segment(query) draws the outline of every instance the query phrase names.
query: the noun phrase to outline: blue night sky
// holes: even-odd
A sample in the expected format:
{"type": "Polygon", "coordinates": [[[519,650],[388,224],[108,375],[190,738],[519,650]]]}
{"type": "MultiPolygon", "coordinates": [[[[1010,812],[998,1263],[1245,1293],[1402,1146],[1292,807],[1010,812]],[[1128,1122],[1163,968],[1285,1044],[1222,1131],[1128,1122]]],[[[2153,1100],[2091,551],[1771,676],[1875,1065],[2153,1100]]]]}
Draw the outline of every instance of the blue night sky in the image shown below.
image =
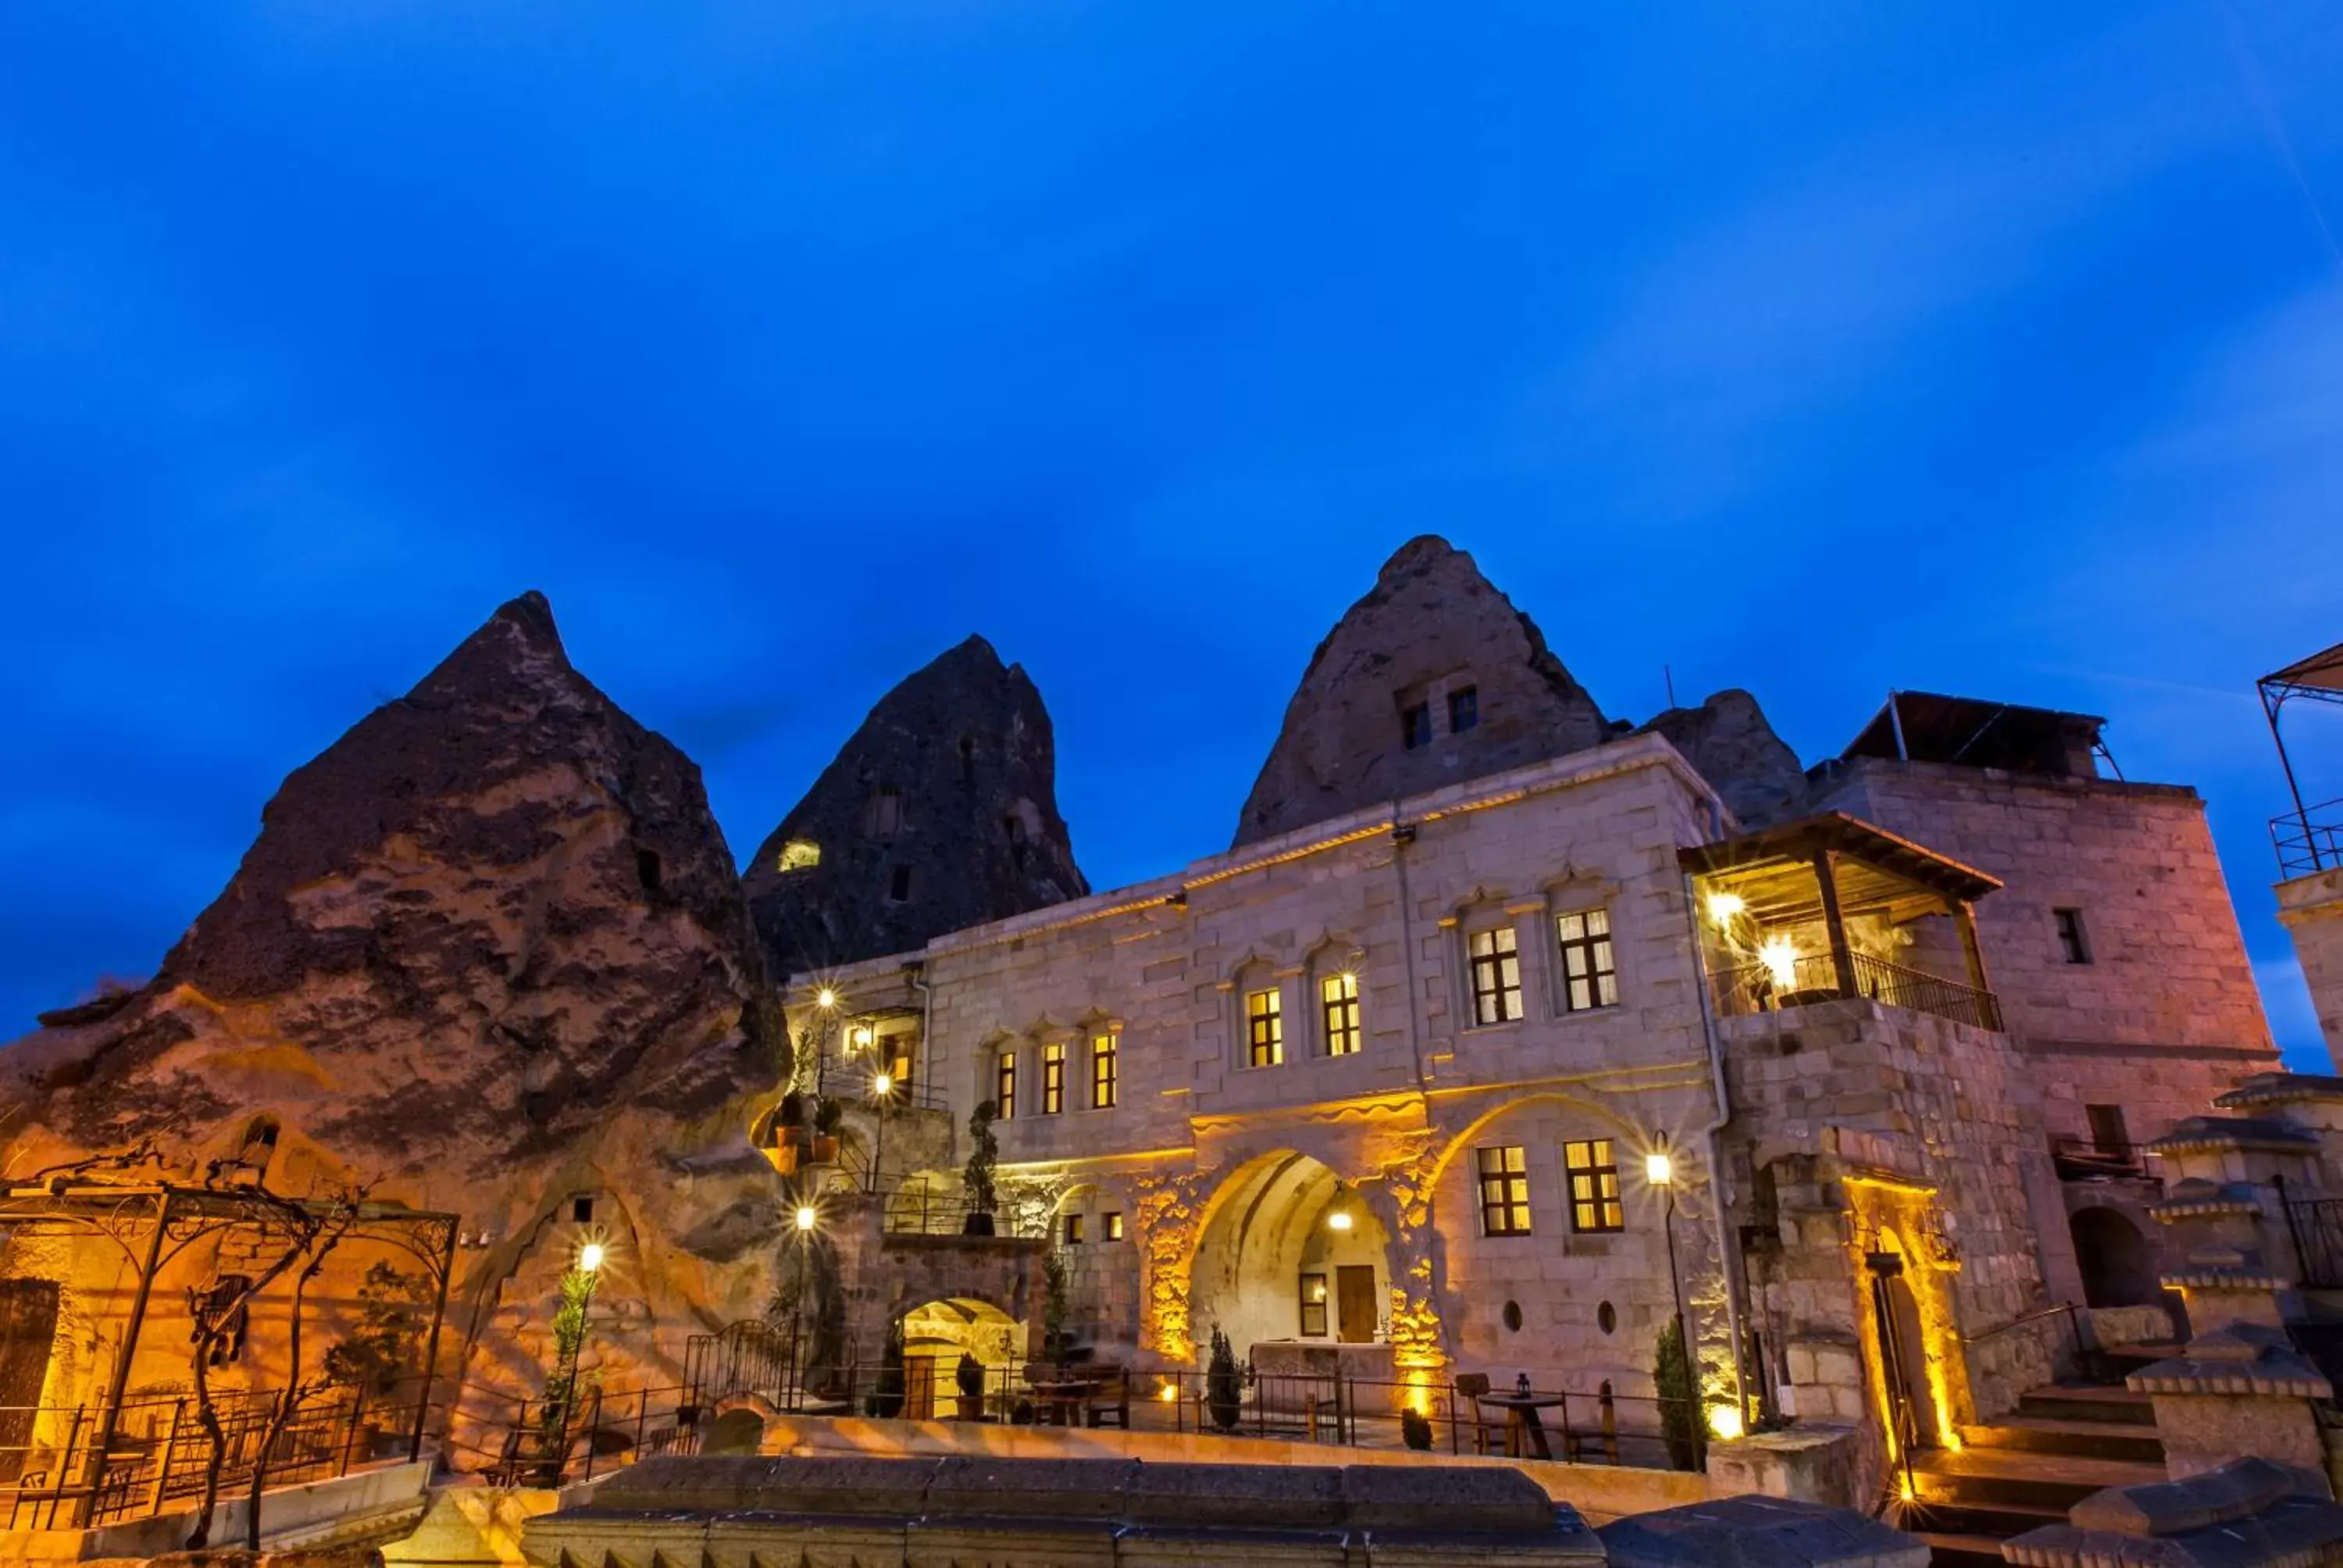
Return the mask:
{"type": "MultiPolygon", "coordinates": [[[[232,871],[276,783],[524,588],[548,593],[579,668],[699,760],[734,849],[752,849],[887,685],[974,629],[1033,673],[1058,723],[1061,801],[1093,881],[1125,881],[1221,849],[1313,644],[1401,541],[1433,530],[1473,552],[1612,714],[1641,719],[1679,694],[1747,685],[1809,763],[1839,749],[1896,685],[2101,712],[2127,775],[2204,789],[2282,1042],[2313,1061],[2315,1028],[2272,909],[2266,820],[2284,801],[2251,678],[2343,637],[2343,28],[2321,4],[1298,6],[769,1],[728,5],[14,2],[0,9],[0,635],[13,676],[1,689],[0,1037],[110,973],[141,977],[232,871]]],[[[2308,789],[2343,795],[2343,711],[2300,723],[2308,789]]]]}

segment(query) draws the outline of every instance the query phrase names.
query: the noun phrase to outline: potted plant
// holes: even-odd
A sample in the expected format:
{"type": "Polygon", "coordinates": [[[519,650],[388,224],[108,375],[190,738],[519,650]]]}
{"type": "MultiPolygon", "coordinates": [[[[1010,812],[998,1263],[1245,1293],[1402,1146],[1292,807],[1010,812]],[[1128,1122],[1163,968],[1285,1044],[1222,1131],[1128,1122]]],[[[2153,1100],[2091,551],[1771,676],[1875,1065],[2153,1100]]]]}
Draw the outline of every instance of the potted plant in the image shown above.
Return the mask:
{"type": "Polygon", "coordinates": [[[811,1164],[825,1165],[836,1162],[840,1150],[840,1131],[846,1107],[843,1100],[834,1096],[823,1100],[818,1107],[813,1121],[813,1130],[808,1159],[811,1164]]]}
{"type": "Polygon", "coordinates": [[[1225,1432],[1236,1430],[1242,1412],[1242,1373],[1234,1358],[1232,1347],[1225,1333],[1215,1326],[1212,1335],[1210,1357],[1206,1377],[1206,1409],[1214,1424],[1225,1432]]]}
{"type": "Polygon", "coordinates": [[[906,1402],[906,1376],[904,1363],[904,1340],[902,1324],[899,1320],[889,1331],[874,1390],[865,1405],[867,1413],[878,1419],[891,1419],[900,1415],[906,1402]]]}
{"type": "Polygon", "coordinates": [[[775,1122],[775,1141],[781,1146],[798,1146],[808,1141],[804,1098],[800,1092],[791,1090],[783,1095],[775,1122]]]}
{"type": "Polygon", "coordinates": [[[968,1121],[972,1151],[963,1169],[963,1186],[968,1210],[962,1231],[969,1236],[990,1236],[995,1234],[994,1211],[997,1199],[994,1179],[999,1150],[991,1127],[997,1114],[997,1104],[989,1099],[977,1105],[968,1121]]]}
{"type": "Polygon", "coordinates": [[[1403,1409],[1401,1422],[1403,1436],[1406,1448],[1415,1451],[1427,1451],[1433,1446],[1433,1430],[1429,1416],[1412,1405],[1403,1409]]]}
{"type": "Polygon", "coordinates": [[[959,1392],[958,1415],[963,1420],[981,1420],[985,1376],[983,1366],[970,1354],[964,1352],[956,1366],[955,1380],[959,1392]]]}

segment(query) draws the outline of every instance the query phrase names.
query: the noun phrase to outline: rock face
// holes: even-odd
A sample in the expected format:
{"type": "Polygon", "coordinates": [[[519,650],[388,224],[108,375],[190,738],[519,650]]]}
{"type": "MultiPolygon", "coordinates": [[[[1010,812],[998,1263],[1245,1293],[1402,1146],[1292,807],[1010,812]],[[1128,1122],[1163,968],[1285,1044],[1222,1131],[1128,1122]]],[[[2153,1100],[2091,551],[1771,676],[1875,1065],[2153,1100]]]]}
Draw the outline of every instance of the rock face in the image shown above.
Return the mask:
{"type": "MultiPolygon", "coordinates": [[[[731,864],[693,763],[632,719],[569,666],[545,599],[532,593],[506,605],[406,696],[379,708],[284,782],[236,875],[137,993],[75,1010],[0,1055],[0,1097],[25,1112],[7,1128],[15,1170],[155,1139],[168,1167],[191,1171],[246,1147],[260,1117],[273,1124],[270,1185],[290,1194],[368,1183],[374,1198],[457,1211],[474,1248],[461,1254],[450,1334],[490,1333],[498,1288],[560,1257],[583,1196],[598,1230],[637,1263],[626,1284],[665,1323],[752,1312],[760,1281],[732,1264],[747,1248],[731,1216],[749,1216],[773,1234],[772,1169],[748,1141],[749,1102],[777,1082],[779,1016],[731,864]]],[[[499,1321],[514,1329],[547,1299],[542,1283],[514,1292],[499,1321]]]]}
{"type": "Polygon", "coordinates": [[[1669,709],[1640,727],[1641,731],[1657,733],[1673,744],[1717,790],[1744,828],[1752,829],[1796,817],[1807,799],[1807,784],[1796,754],[1774,732],[1755,697],[1745,689],[1732,689],[1712,695],[1696,709],[1669,709]]]}
{"type": "Polygon", "coordinates": [[[879,702],[820,778],[760,847],[742,879],[776,978],[918,948],[935,936],[1082,896],[1088,891],[1055,800],[1053,729],[1039,693],[1021,666],[1004,666],[989,642],[973,636],[900,682],[879,702]]]}
{"type": "Polygon", "coordinates": [[[1287,710],[1281,732],[1243,808],[1234,843],[1241,846],[1377,803],[1592,747],[1607,739],[1608,726],[1596,704],[1550,650],[1537,627],[1481,574],[1470,557],[1435,536],[1420,536],[1386,561],[1372,591],[1352,607],[1319,646],[1287,710]]]}

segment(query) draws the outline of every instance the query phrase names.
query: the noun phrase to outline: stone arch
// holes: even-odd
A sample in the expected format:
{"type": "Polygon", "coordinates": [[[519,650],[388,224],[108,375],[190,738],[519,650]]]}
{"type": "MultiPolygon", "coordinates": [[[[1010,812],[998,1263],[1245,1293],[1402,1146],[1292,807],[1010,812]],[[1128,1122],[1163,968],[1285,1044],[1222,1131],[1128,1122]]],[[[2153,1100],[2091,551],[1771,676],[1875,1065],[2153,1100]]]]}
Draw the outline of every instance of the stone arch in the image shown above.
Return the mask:
{"type": "Polygon", "coordinates": [[[2087,1305],[2095,1308],[2159,1304],[2163,1301],[2154,1247],[2134,1221],[2121,1211],[2106,1205],[2090,1205],[2070,1214],[2069,1224],[2087,1305]]]}
{"type": "Polygon", "coordinates": [[[1640,1171],[1642,1155],[1664,1141],[1675,1160],[1678,1182],[1705,1181],[1705,1173],[1685,1158],[1695,1151],[1691,1140],[1678,1137],[1666,1131],[1644,1127],[1621,1113],[1604,1099],[1552,1090],[1534,1091],[1503,1101],[1480,1112],[1460,1130],[1441,1139],[1428,1172],[1427,1189],[1435,1192],[1455,1159],[1493,1122],[1531,1108],[1550,1103],[1597,1116],[1616,1131],[1633,1149],[1622,1151],[1623,1171],[1630,1151],[1640,1171]]]}
{"type": "Polygon", "coordinates": [[[764,1413],[746,1403],[732,1403],[720,1410],[711,1423],[699,1452],[708,1454],[752,1454],[759,1452],[766,1427],[764,1413]]]}
{"type": "Polygon", "coordinates": [[[1189,1309],[1200,1348],[1215,1327],[1227,1333],[1241,1357],[1258,1342],[1290,1340],[1372,1340],[1383,1327],[1393,1276],[1388,1230],[1375,1204],[1324,1161],[1289,1148],[1255,1156],[1224,1177],[1203,1212],[1189,1282],[1189,1309]],[[1312,1282],[1323,1289],[1315,1302],[1306,1293],[1312,1282]]]}
{"type": "Polygon", "coordinates": [[[1031,1351],[1029,1327],[984,1291],[956,1291],[953,1294],[910,1303],[891,1315],[903,1334],[905,1418],[928,1419],[948,1416],[974,1419],[991,1395],[1004,1393],[1021,1374],[1031,1351]],[[985,1396],[964,1399],[957,1378],[962,1358],[973,1358],[983,1374],[985,1396]]]}

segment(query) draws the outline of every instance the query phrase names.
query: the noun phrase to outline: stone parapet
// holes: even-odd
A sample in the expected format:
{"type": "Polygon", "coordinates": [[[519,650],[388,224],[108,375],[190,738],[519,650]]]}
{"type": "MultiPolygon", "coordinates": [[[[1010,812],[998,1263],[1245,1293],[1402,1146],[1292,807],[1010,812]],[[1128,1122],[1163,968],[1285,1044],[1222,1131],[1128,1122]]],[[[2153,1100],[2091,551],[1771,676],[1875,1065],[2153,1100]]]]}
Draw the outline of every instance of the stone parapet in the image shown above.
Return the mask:
{"type": "Polygon", "coordinates": [[[2102,1491],[2075,1505],[2066,1523],[2036,1529],[2004,1543],[2005,1560],[2026,1568],[2268,1568],[2343,1562],[2343,1508],[2328,1499],[2319,1476],[2260,1459],[2247,1457],[2186,1480],[2102,1491]]]}
{"type": "Polygon", "coordinates": [[[1613,1568],[1714,1568],[1717,1565],[1745,1565],[1749,1568],[1926,1568],[1931,1550],[1924,1542],[1850,1510],[1785,1498],[1742,1496],[1637,1516],[1605,1526],[1599,1533],[1613,1568]]]}

